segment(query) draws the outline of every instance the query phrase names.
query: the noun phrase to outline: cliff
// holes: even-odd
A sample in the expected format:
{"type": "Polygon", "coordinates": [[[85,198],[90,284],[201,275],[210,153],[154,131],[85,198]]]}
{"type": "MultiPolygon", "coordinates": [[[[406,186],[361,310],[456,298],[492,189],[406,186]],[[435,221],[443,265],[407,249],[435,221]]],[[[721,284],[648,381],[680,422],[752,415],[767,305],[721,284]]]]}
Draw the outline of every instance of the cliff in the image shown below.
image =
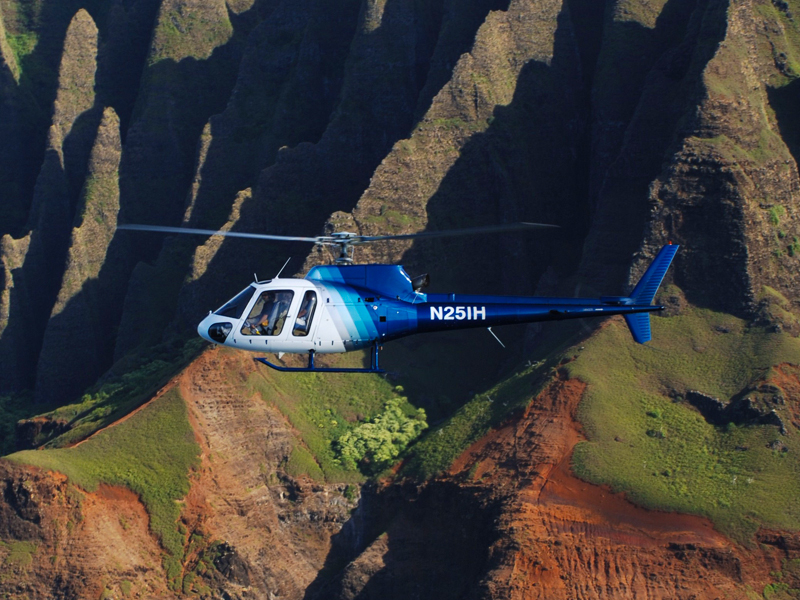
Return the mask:
{"type": "Polygon", "coordinates": [[[113,344],[108,333],[117,323],[121,312],[125,279],[118,275],[126,271],[126,248],[119,246],[111,247],[116,228],[119,205],[118,173],[121,148],[119,133],[119,118],[111,107],[104,110],[89,160],[87,175],[76,212],[62,284],[45,331],[37,371],[36,393],[45,400],[61,395],[77,395],[101,375],[108,355],[112,352],[113,344]],[[64,352],[64,348],[73,348],[70,352],[64,352]]]}
{"type": "Polygon", "coordinates": [[[3,370],[4,388],[16,391],[28,387],[35,374],[35,367],[29,360],[40,352],[46,320],[41,317],[52,310],[64,270],[64,261],[69,243],[69,224],[77,202],[78,193],[86,175],[86,165],[97,127],[97,111],[93,109],[98,31],[90,15],[82,10],[75,15],[66,33],[63,58],[59,70],[59,80],[44,160],[36,182],[29,217],[30,241],[22,264],[7,266],[12,276],[5,281],[9,288],[13,285],[15,293],[5,295],[9,303],[3,310],[9,318],[0,322],[0,353],[15,356],[19,369],[11,372],[3,370]]]}
{"type": "Polygon", "coordinates": [[[311,480],[291,457],[305,445],[296,420],[273,396],[255,395],[245,382],[258,380],[285,394],[281,377],[258,371],[244,354],[213,349],[204,354],[138,412],[71,449],[22,452],[1,463],[4,495],[0,553],[4,562],[0,591],[43,597],[56,593],[70,599],[105,593],[151,598],[194,593],[202,596],[312,598],[405,598],[412,594],[434,598],[602,598],[635,594],[645,598],[681,598],[746,597],[750,590],[774,586],[777,571],[786,590],[799,584],[792,566],[800,556],[797,535],[762,529],[751,546],[740,545],[715,530],[706,518],[646,511],[607,489],[578,480],[569,470],[570,456],[582,436],[575,412],[588,386],[560,368],[535,397],[525,393],[529,405],[465,450],[442,476],[424,483],[400,480],[359,485],[311,480]],[[120,485],[132,486],[161,460],[183,461],[189,470],[156,475],[168,491],[175,475],[184,481],[178,522],[154,521],[159,501],[147,493],[136,496],[120,485]],[[126,457],[129,442],[154,433],[159,428],[158,449],[126,457]],[[182,458],[183,426],[191,430],[190,463],[182,458]],[[21,462],[63,469],[70,477],[17,464],[21,462]],[[117,463],[130,465],[117,472],[117,463]]]}

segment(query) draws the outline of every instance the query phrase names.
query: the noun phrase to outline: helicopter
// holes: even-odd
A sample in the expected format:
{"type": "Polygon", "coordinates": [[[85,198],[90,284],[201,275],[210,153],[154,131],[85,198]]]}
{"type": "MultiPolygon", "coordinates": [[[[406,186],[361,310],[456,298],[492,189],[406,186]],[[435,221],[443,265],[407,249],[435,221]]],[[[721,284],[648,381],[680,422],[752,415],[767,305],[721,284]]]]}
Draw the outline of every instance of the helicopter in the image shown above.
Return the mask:
{"type": "Polygon", "coordinates": [[[384,373],[379,364],[379,349],[387,342],[419,333],[485,327],[499,340],[491,328],[498,325],[623,315],[635,342],[644,344],[651,339],[649,313],[665,308],[651,303],[679,247],[670,243],[662,247],[629,296],[612,296],[596,298],[532,297],[423,293],[430,280],[427,274],[411,278],[401,265],[377,264],[355,264],[353,259],[355,246],[381,241],[484,234],[558,227],[539,223],[510,224],[408,234],[369,236],[346,232],[314,237],[303,237],[146,225],[119,225],[118,229],[286,241],[300,241],[338,248],[339,254],[333,265],[314,266],[303,279],[280,277],[280,272],[273,279],[253,282],[218,309],[210,312],[197,326],[198,334],[209,342],[259,353],[287,353],[308,354],[307,367],[291,367],[275,364],[262,357],[254,359],[278,371],[305,372],[384,373]],[[342,353],[371,347],[370,368],[341,368],[316,366],[316,354],[342,353]]]}

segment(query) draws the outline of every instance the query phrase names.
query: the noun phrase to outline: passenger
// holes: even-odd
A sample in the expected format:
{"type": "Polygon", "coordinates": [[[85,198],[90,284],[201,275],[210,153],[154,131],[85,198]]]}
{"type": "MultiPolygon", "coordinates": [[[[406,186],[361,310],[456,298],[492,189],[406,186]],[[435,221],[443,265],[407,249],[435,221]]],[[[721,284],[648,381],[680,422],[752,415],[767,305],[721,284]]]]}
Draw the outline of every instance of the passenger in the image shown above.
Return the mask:
{"type": "Polygon", "coordinates": [[[312,292],[307,292],[304,298],[297,316],[293,330],[293,336],[306,336],[309,330],[310,320],[313,316],[313,312],[316,301],[316,295],[312,292]]]}

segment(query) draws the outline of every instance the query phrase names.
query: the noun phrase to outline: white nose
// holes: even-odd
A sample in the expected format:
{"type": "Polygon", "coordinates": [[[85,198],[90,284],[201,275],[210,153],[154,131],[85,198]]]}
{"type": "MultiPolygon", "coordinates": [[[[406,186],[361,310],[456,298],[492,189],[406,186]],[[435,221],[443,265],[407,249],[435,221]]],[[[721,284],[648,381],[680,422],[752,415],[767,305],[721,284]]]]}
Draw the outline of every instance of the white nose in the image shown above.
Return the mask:
{"type": "Polygon", "coordinates": [[[197,332],[199,336],[208,341],[212,341],[209,336],[208,331],[210,324],[211,326],[210,318],[211,314],[210,316],[205,318],[197,325],[197,332]]]}
{"type": "Polygon", "coordinates": [[[220,344],[224,344],[233,327],[232,323],[224,318],[217,315],[210,314],[200,322],[197,328],[198,334],[204,339],[213,343],[220,344]]]}

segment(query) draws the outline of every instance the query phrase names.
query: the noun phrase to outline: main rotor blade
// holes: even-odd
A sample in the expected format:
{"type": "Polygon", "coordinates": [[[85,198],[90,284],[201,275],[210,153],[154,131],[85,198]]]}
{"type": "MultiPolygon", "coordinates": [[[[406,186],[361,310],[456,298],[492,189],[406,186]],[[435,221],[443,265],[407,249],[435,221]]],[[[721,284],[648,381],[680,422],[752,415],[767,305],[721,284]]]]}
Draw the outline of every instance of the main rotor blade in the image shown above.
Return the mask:
{"type": "Polygon", "coordinates": [[[380,236],[358,236],[353,239],[352,244],[358,244],[376,241],[400,239],[421,238],[444,237],[483,234],[549,228],[559,228],[559,226],[550,224],[530,223],[523,222],[514,224],[500,225],[496,225],[459,229],[436,231],[426,231],[417,233],[380,236]]]}
{"type": "Polygon", "coordinates": [[[189,228],[158,226],[130,224],[124,225],[118,225],[117,229],[127,230],[156,232],[167,233],[192,234],[214,236],[220,236],[269,240],[286,241],[299,241],[315,243],[319,242],[318,238],[310,237],[287,236],[227,231],[220,231],[189,228]]]}

